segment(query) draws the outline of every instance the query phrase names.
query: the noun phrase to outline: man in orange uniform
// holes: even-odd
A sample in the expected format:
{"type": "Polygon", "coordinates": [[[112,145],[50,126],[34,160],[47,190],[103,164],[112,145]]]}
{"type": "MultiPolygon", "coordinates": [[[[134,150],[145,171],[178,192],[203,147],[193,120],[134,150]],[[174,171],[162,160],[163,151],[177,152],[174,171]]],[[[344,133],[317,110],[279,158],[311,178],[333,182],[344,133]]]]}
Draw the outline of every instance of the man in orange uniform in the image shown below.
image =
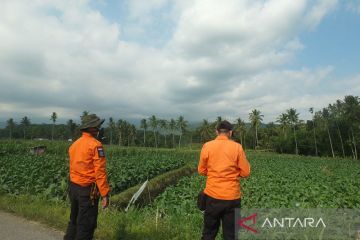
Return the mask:
{"type": "Polygon", "coordinates": [[[241,195],[240,188],[240,177],[247,177],[250,173],[250,165],[245,155],[245,153],[241,145],[230,139],[232,135],[232,125],[226,120],[219,123],[216,130],[217,135],[216,139],[205,143],[202,148],[198,168],[198,173],[207,177],[206,186],[204,192],[206,205],[204,215],[204,221],[202,239],[207,240],[214,240],[219,229],[220,221],[222,222],[223,236],[225,240],[235,240],[235,208],[240,208],[241,201],[240,200],[241,195]]]}
{"type": "Polygon", "coordinates": [[[102,207],[105,208],[109,205],[109,188],[106,171],[106,160],[104,150],[101,142],[97,140],[100,130],[101,125],[104,121],[99,118],[93,113],[82,118],[82,125],[79,127],[82,132],[82,136],[70,146],[69,150],[70,164],[70,189],[69,196],[71,204],[71,210],[70,219],[64,240],[92,240],[97,223],[99,196],[100,194],[102,198],[102,207]]]}

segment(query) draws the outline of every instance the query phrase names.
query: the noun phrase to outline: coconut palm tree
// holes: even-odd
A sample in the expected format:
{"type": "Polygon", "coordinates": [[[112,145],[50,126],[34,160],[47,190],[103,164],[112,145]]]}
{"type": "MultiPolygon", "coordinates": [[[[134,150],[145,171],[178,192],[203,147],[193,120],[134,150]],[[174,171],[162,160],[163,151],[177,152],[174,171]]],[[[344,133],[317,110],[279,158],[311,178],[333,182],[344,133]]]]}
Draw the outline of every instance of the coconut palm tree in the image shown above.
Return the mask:
{"type": "Polygon", "coordinates": [[[145,147],[146,145],[146,131],[148,127],[147,122],[147,120],[146,119],[142,119],[140,124],[140,128],[144,129],[143,130],[143,143],[145,147]]]}
{"type": "Polygon", "coordinates": [[[188,123],[184,118],[183,116],[179,116],[179,117],[176,123],[178,129],[180,134],[179,141],[179,147],[180,149],[182,135],[183,135],[186,130],[188,123]]]}
{"type": "Polygon", "coordinates": [[[52,126],[52,141],[54,138],[54,129],[57,118],[57,113],[55,112],[53,112],[50,118],[50,121],[51,119],[53,123],[52,126]]]}
{"type": "Polygon", "coordinates": [[[336,127],[337,132],[340,140],[342,152],[343,158],[345,158],[345,152],[343,140],[339,125],[341,123],[342,119],[342,111],[343,113],[342,105],[340,100],[337,100],[336,104],[329,104],[328,109],[329,109],[330,117],[334,122],[336,127]]]}
{"type": "Polygon", "coordinates": [[[358,126],[360,121],[360,101],[359,97],[357,97],[349,95],[350,96],[345,96],[344,103],[344,114],[347,121],[347,125],[349,126],[350,130],[351,137],[350,137],[352,145],[353,153],[355,159],[358,159],[357,147],[356,143],[355,132],[356,126],[358,126]]]}
{"type": "Polygon", "coordinates": [[[237,118],[236,121],[235,127],[234,131],[239,133],[239,137],[241,145],[243,145],[243,136],[244,136],[246,131],[246,127],[245,123],[241,118],[237,118]]]}
{"type": "Polygon", "coordinates": [[[85,110],[86,111],[83,111],[82,115],[80,116],[80,120],[81,119],[86,116],[90,114],[90,112],[85,110]]]}
{"type": "Polygon", "coordinates": [[[298,148],[298,146],[296,134],[296,126],[299,121],[299,113],[297,113],[296,109],[292,108],[291,108],[286,111],[287,117],[288,115],[289,123],[292,125],[293,129],[295,145],[295,154],[297,154],[299,153],[298,148]]]}
{"type": "Polygon", "coordinates": [[[136,127],[132,124],[127,124],[128,140],[128,146],[133,146],[135,143],[136,131],[136,127]]]}
{"type": "Polygon", "coordinates": [[[26,131],[28,127],[29,127],[31,123],[29,118],[26,116],[24,117],[23,117],[20,123],[23,129],[24,139],[26,138],[26,131]]]}
{"type": "Polygon", "coordinates": [[[198,129],[201,139],[201,141],[205,142],[211,139],[212,135],[213,128],[211,124],[205,119],[203,119],[203,121],[199,128],[198,129]]]}
{"type": "Polygon", "coordinates": [[[312,115],[313,132],[314,139],[315,149],[315,155],[318,156],[317,140],[316,137],[315,121],[314,114],[314,108],[312,107],[308,109],[310,110],[309,111],[312,115]]]}
{"type": "Polygon", "coordinates": [[[150,125],[153,130],[154,136],[155,147],[157,148],[158,147],[157,138],[157,134],[156,134],[158,126],[159,123],[157,117],[156,119],[155,115],[152,115],[149,119],[150,125]]]}
{"type": "Polygon", "coordinates": [[[126,121],[125,121],[121,119],[120,118],[117,122],[116,126],[118,130],[119,139],[118,141],[118,145],[121,146],[123,142],[124,133],[123,135],[123,133],[125,129],[126,121]]]}
{"type": "Polygon", "coordinates": [[[13,131],[16,126],[16,124],[13,119],[14,118],[11,118],[7,120],[7,123],[6,128],[9,129],[9,136],[11,140],[12,138],[13,131]]]}
{"type": "Polygon", "coordinates": [[[168,123],[166,119],[160,119],[159,122],[159,126],[162,131],[162,132],[164,135],[164,145],[166,148],[167,144],[167,137],[168,123]]]}
{"type": "Polygon", "coordinates": [[[287,114],[286,113],[282,113],[277,119],[276,122],[279,123],[282,130],[282,133],[285,139],[287,138],[286,130],[290,123],[289,124],[289,119],[287,114]]]}
{"type": "Polygon", "coordinates": [[[171,131],[172,137],[172,146],[174,149],[175,145],[175,132],[177,127],[176,122],[172,117],[169,123],[169,130],[171,131]]]}
{"type": "Polygon", "coordinates": [[[73,123],[75,122],[71,119],[70,118],[67,122],[67,126],[70,134],[71,139],[73,139],[76,128],[76,123],[73,123]]]}
{"type": "Polygon", "coordinates": [[[213,124],[214,124],[214,128],[218,128],[217,127],[221,122],[223,120],[221,116],[218,116],[213,124]]]}
{"type": "Polygon", "coordinates": [[[112,116],[111,118],[110,116],[109,120],[108,125],[110,132],[110,145],[114,144],[113,143],[113,131],[115,130],[116,126],[115,122],[112,116]]]}
{"type": "Polygon", "coordinates": [[[330,133],[329,125],[330,121],[330,114],[328,109],[327,108],[323,108],[322,112],[322,116],[324,120],[326,129],[327,129],[327,131],[329,139],[331,150],[333,158],[335,157],[332,141],[330,133]]]}
{"type": "Polygon", "coordinates": [[[263,116],[259,110],[255,109],[250,113],[249,114],[249,119],[252,125],[255,129],[255,147],[258,147],[258,128],[260,125],[263,119],[263,116]]]}

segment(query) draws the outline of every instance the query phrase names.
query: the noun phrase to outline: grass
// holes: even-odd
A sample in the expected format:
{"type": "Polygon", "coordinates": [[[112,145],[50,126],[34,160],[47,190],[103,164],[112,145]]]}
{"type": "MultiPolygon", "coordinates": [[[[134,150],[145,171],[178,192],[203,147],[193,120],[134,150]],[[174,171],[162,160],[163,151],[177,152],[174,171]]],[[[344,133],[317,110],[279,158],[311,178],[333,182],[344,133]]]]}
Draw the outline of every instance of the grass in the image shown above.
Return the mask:
{"type": "Polygon", "coordinates": [[[36,221],[41,222],[56,229],[64,231],[66,227],[70,211],[68,204],[61,202],[55,202],[35,197],[36,196],[22,195],[18,196],[12,195],[0,195],[0,209],[23,217],[27,219],[36,221]]]}
{"type": "MultiPolygon", "coordinates": [[[[143,193],[137,201],[144,205],[151,202],[153,197],[154,198],[162,192],[169,186],[175,184],[181,177],[192,175],[196,170],[192,163],[185,166],[175,170],[170,171],[166,173],[160,175],[150,180],[146,188],[143,193]]],[[[132,197],[138,190],[142,184],[139,184],[124,191],[112,197],[112,203],[119,208],[125,208],[132,197]]]]}
{"type": "MultiPolygon", "coordinates": [[[[117,240],[124,239],[140,240],[147,239],[152,240],[187,239],[200,238],[201,222],[202,220],[198,218],[194,219],[190,216],[186,217],[180,216],[173,216],[164,218],[160,217],[156,218],[156,212],[149,211],[143,211],[140,209],[132,208],[126,213],[113,208],[105,210],[100,210],[98,221],[98,226],[95,233],[95,239],[117,240]],[[200,227],[198,230],[194,229],[194,221],[200,227]]],[[[70,208],[69,204],[62,202],[55,202],[27,195],[16,196],[0,195],[0,210],[6,211],[23,217],[30,220],[37,221],[59,230],[65,232],[70,212],[70,208]]]]}

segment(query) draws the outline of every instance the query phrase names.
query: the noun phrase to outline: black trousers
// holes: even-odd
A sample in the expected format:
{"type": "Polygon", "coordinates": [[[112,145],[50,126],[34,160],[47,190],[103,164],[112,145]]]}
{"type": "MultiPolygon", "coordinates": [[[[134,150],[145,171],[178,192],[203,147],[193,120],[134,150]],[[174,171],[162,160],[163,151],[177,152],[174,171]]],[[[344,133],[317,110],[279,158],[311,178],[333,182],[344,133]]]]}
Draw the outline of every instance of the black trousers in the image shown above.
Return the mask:
{"type": "Polygon", "coordinates": [[[64,240],[89,240],[93,239],[94,232],[97,226],[98,207],[99,197],[93,201],[90,199],[91,186],[87,187],[83,187],[74,183],[70,183],[70,189],[69,196],[71,204],[71,209],[70,218],[64,240]]]}
{"type": "Polygon", "coordinates": [[[202,240],[214,240],[218,232],[220,225],[220,221],[222,225],[223,235],[223,239],[228,240],[235,240],[235,208],[240,208],[241,204],[241,199],[231,200],[223,200],[215,199],[211,197],[206,195],[206,208],[204,212],[204,223],[203,227],[202,240]]]}

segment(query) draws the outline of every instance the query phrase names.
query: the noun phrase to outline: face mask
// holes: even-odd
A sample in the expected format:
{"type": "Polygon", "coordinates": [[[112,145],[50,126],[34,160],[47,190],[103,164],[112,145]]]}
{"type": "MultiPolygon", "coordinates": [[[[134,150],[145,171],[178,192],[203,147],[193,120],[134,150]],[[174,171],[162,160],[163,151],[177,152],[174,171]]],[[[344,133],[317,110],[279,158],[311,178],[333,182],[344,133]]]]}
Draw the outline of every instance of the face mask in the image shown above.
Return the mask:
{"type": "Polygon", "coordinates": [[[100,128],[97,135],[97,139],[100,141],[103,141],[105,139],[104,134],[105,129],[104,128],[100,128]]]}

